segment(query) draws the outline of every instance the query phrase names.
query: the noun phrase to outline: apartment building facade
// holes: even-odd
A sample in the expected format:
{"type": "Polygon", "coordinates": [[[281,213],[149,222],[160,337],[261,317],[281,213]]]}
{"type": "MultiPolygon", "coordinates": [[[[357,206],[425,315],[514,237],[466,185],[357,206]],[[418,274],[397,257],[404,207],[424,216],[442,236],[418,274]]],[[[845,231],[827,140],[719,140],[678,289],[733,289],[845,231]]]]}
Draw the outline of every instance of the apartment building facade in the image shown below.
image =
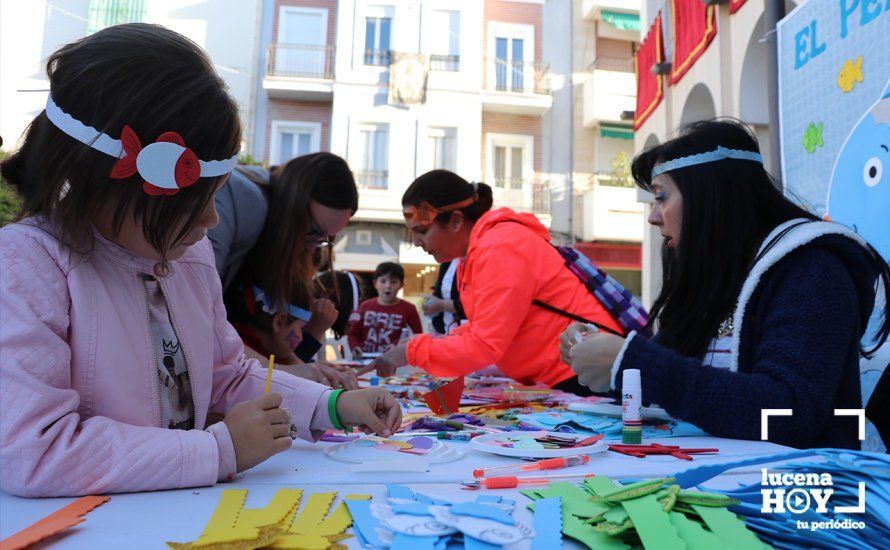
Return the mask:
{"type": "MultiPolygon", "coordinates": [[[[765,22],[765,0],[735,0],[730,3],[713,5],[716,33],[678,82],[669,86],[665,75],[662,99],[638,128],[635,137],[636,149],[642,150],[670,139],[682,126],[691,122],[722,116],[738,118],[751,126],[757,136],[765,163],[769,168],[778,152],[770,150],[770,134],[767,90],[768,38],[765,22]]],[[[643,246],[643,296],[645,304],[651,304],[661,289],[661,252],[662,238],[657,228],[647,226],[644,231],[643,246]]],[[[650,32],[657,15],[662,15],[665,60],[670,61],[674,58],[672,33],[676,32],[667,3],[656,0],[644,0],[641,9],[642,21],[641,40],[650,32]]],[[[645,205],[644,215],[648,216],[652,203],[651,194],[640,192],[640,199],[645,205]]],[[[790,13],[797,4],[785,0],[786,13],[790,13]]],[[[651,70],[651,66],[639,70],[651,70]]]]}
{"type": "Polygon", "coordinates": [[[414,178],[436,167],[452,170],[471,180],[488,182],[494,189],[496,205],[535,213],[548,227],[551,222],[548,185],[543,175],[541,117],[551,106],[547,65],[541,61],[543,0],[451,0],[273,0],[264,4],[262,32],[265,39],[262,92],[257,98],[254,156],[272,165],[312,151],[329,151],[344,157],[353,168],[360,191],[359,211],[335,244],[337,267],[368,274],[380,261],[397,261],[406,266],[406,294],[427,290],[436,276],[434,259],[407,243],[399,200],[414,178]],[[395,96],[408,90],[417,96],[406,101],[395,96]]]}
{"type": "MultiPolygon", "coordinates": [[[[108,26],[124,23],[139,22],[159,24],[183,34],[205,49],[238,104],[246,138],[253,135],[253,108],[256,92],[261,0],[217,0],[185,3],[177,0],[52,0],[4,1],[0,5],[0,131],[5,151],[12,150],[27,126],[45,106],[48,88],[44,63],[46,58],[61,46],[108,26]]],[[[253,145],[248,138],[241,149],[248,152],[253,145]]]]}

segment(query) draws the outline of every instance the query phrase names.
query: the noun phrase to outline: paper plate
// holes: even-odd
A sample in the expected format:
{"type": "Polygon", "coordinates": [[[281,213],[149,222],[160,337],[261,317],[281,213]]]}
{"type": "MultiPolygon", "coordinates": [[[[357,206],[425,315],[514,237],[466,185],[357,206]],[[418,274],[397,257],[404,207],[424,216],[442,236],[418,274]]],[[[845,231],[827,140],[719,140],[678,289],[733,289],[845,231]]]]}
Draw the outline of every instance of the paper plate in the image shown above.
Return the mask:
{"type": "Polygon", "coordinates": [[[511,437],[522,435],[527,435],[532,438],[550,433],[559,437],[574,436],[580,441],[590,435],[572,434],[542,431],[538,432],[513,431],[508,432],[488,434],[476,437],[470,440],[469,444],[472,448],[484,452],[513,457],[554,458],[597,453],[607,450],[608,444],[601,440],[592,445],[576,448],[543,449],[504,447],[497,444],[498,441],[506,441],[511,437]]]}
{"type": "MultiPolygon", "coordinates": [[[[578,402],[570,403],[567,407],[569,411],[606,416],[622,418],[622,406],[615,404],[593,403],[578,402]]],[[[664,409],[657,407],[642,407],[642,419],[674,420],[664,409]]]]}
{"type": "Polygon", "coordinates": [[[331,445],[324,448],[324,453],[331,458],[338,461],[353,463],[392,462],[433,464],[455,461],[463,457],[463,452],[457,449],[452,445],[446,445],[438,439],[428,438],[434,442],[428,453],[421,455],[413,454],[396,450],[382,450],[359,442],[368,440],[364,438],[357,440],[331,445]]]}

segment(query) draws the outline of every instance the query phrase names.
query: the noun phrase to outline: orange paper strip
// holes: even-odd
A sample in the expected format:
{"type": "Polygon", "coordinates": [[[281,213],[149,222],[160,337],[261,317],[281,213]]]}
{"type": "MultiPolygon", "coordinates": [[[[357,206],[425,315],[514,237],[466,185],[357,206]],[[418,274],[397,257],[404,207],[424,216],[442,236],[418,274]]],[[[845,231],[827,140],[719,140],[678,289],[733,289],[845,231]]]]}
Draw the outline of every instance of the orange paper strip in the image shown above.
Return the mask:
{"type": "Polygon", "coordinates": [[[50,515],[32,524],[23,530],[11,536],[0,542],[1,550],[16,550],[24,548],[48,538],[86,520],[82,516],[88,513],[100,505],[108,501],[111,497],[105,496],[86,496],[78,499],[50,515]]]}

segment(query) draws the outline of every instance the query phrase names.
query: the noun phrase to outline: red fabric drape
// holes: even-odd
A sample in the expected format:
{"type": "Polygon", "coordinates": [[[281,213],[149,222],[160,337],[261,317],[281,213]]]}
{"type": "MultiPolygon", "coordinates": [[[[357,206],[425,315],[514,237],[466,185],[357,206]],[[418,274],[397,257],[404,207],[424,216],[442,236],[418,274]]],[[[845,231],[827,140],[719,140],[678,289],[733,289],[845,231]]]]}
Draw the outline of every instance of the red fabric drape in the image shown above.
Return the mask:
{"type": "Polygon", "coordinates": [[[663,98],[664,76],[652,74],[651,69],[653,65],[664,61],[664,45],[662,41],[662,23],[661,16],[659,12],[654,21],[635,56],[635,70],[637,83],[636,106],[633,129],[637,130],[655,109],[663,98]]]}
{"type": "Polygon", "coordinates": [[[708,6],[700,0],[670,0],[674,46],[671,72],[669,78],[669,83],[674,86],[704,52],[716,34],[716,6],[708,6]]]}
{"type": "Polygon", "coordinates": [[[747,0],[731,0],[729,9],[731,14],[736,12],[738,10],[744,5],[747,0]]]}

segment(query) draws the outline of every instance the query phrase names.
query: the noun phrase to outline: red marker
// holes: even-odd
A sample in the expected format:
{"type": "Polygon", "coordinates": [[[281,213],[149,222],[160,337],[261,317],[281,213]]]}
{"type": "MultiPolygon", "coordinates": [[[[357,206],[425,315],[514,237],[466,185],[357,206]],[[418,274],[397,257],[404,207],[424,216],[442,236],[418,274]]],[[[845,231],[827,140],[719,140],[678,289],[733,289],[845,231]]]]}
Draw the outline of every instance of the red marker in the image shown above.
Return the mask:
{"type": "Polygon", "coordinates": [[[476,469],[472,472],[475,479],[487,476],[496,471],[503,473],[506,471],[520,471],[555,470],[573,466],[582,465],[589,462],[589,455],[581,455],[579,456],[567,457],[546,459],[531,463],[510,465],[505,466],[476,469]]]}
{"type": "Polygon", "coordinates": [[[466,489],[475,490],[480,488],[491,489],[514,488],[525,486],[529,486],[546,485],[555,480],[574,478],[585,478],[594,477],[596,474],[565,474],[561,475],[543,476],[525,478],[513,476],[505,476],[484,478],[480,478],[473,481],[460,483],[466,489]]]}

